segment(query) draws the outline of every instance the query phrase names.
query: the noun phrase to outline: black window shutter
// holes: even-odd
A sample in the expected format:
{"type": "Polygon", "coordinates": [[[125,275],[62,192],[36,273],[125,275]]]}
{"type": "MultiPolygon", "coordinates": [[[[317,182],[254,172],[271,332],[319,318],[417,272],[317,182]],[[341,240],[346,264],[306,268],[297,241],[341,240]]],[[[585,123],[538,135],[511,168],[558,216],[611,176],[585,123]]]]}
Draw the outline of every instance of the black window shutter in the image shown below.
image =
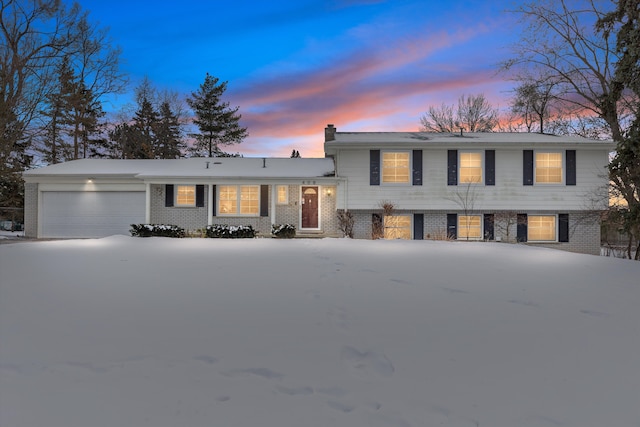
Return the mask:
{"type": "Polygon", "coordinates": [[[380,150],[370,150],[370,185],[380,185],[380,150]]]}
{"type": "Polygon", "coordinates": [[[423,240],[424,238],[424,214],[415,213],[413,216],[413,239],[416,240],[423,240]]]}
{"type": "Polygon", "coordinates": [[[495,150],[485,150],[485,185],[490,186],[495,186],[495,150]]]}
{"type": "Polygon", "coordinates": [[[260,188],[260,215],[261,217],[265,217],[269,215],[268,210],[269,203],[268,192],[268,185],[261,185],[260,188]]]}
{"type": "Polygon", "coordinates": [[[527,214],[517,214],[517,239],[516,237],[517,242],[527,242],[528,229],[527,214]]]}
{"type": "Polygon", "coordinates": [[[174,206],[174,185],[170,184],[166,184],[168,185],[165,185],[165,207],[170,207],[174,206]]]}
{"type": "Polygon", "coordinates": [[[196,185],[196,207],[204,207],[204,203],[205,197],[204,195],[205,191],[205,186],[203,185],[196,185]]]}
{"type": "Polygon", "coordinates": [[[422,185],[422,150],[413,150],[413,170],[412,185],[418,186],[422,185]]]}
{"type": "Polygon", "coordinates": [[[529,185],[533,185],[534,167],[533,163],[534,161],[533,150],[523,150],[523,185],[527,186],[529,185]]]}
{"type": "Polygon", "coordinates": [[[566,185],[576,185],[576,150],[566,150],[566,185]]]}
{"type": "Polygon", "coordinates": [[[447,237],[451,239],[457,239],[457,214],[447,214],[447,237]]]}
{"type": "Polygon", "coordinates": [[[212,185],[212,192],[213,196],[211,201],[210,202],[212,205],[212,210],[213,216],[216,216],[216,196],[217,198],[216,189],[216,185],[212,185]]]}
{"type": "Polygon", "coordinates": [[[484,214],[484,236],[485,240],[495,240],[494,233],[494,214],[484,214]]]}
{"type": "Polygon", "coordinates": [[[457,185],[457,161],[458,159],[457,150],[448,150],[448,157],[447,180],[447,185],[457,185]]]}
{"type": "Polygon", "coordinates": [[[558,215],[559,227],[559,233],[558,231],[559,237],[559,242],[569,242],[569,214],[560,214],[558,215]]]}

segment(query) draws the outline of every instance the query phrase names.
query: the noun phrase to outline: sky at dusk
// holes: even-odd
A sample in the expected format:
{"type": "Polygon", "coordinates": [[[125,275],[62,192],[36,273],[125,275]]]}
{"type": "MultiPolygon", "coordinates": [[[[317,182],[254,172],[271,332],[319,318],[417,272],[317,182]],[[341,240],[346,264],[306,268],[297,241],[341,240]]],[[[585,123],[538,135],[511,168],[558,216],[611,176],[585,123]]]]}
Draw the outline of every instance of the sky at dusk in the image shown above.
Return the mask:
{"type": "Polygon", "coordinates": [[[509,12],[519,4],[511,0],[471,1],[388,0],[206,1],[186,0],[180,1],[78,0],[83,9],[89,11],[91,21],[108,28],[113,43],[122,49],[123,70],[130,79],[129,92],[118,96],[106,110],[116,110],[132,99],[133,88],[146,76],[157,89],[174,91],[185,97],[198,88],[207,73],[229,83],[223,100],[240,107],[241,123],[251,134],[242,144],[227,149],[248,156],[288,156],[294,148],[304,157],[323,156],[324,127],[331,122],[340,131],[418,131],[420,117],[430,105],[454,104],[461,95],[484,94],[494,106],[506,110],[512,84],[505,75],[498,73],[499,63],[512,56],[509,46],[518,37],[517,15],[509,12]]]}

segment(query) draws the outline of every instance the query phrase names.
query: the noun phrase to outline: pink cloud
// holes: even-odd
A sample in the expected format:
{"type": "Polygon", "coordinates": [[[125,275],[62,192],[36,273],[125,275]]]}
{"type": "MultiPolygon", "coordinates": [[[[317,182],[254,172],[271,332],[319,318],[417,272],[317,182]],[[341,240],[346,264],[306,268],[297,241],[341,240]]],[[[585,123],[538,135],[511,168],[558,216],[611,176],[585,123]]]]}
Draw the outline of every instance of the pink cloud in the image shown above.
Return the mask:
{"type": "Polygon", "coordinates": [[[243,118],[243,125],[247,126],[251,135],[245,147],[250,151],[266,148],[259,140],[273,138],[304,138],[307,144],[315,137],[321,147],[324,126],[329,122],[345,130],[351,124],[364,121],[383,120],[389,116],[414,115],[414,121],[406,120],[373,130],[418,130],[419,116],[430,104],[416,105],[420,100],[439,105],[444,99],[433,100],[434,96],[442,96],[443,92],[451,95],[455,101],[459,95],[483,92],[469,89],[492,85],[497,81],[494,69],[476,69],[463,62],[461,67],[442,67],[436,56],[456,47],[489,30],[485,25],[453,33],[438,33],[427,38],[396,41],[381,49],[377,48],[355,52],[333,60],[320,68],[292,75],[279,76],[248,85],[232,94],[236,105],[240,105],[243,118]],[[411,129],[399,128],[404,127],[411,123],[411,129]]]}

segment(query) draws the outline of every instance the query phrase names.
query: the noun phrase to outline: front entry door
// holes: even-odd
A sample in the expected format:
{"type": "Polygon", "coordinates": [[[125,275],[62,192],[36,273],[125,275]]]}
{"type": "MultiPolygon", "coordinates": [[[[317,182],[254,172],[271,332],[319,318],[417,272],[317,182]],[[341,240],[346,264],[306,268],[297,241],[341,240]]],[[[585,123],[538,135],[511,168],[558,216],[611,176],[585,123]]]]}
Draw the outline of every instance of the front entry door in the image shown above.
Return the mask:
{"type": "Polygon", "coordinates": [[[302,186],[302,223],[301,228],[306,229],[318,229],[318,186],[302,186]]]}

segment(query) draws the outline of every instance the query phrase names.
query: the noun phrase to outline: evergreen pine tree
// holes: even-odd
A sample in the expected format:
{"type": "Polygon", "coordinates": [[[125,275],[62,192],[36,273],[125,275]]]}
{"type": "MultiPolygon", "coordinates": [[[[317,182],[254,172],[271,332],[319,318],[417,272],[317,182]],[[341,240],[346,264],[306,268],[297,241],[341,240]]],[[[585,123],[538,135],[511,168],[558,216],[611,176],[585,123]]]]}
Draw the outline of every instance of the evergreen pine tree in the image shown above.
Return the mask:
{"type": "Polygon", "coordinates": [[[71,158],[68,145],[63,135],[70,133],[68,126],[71,122],[72,98],[74,94],[74,74],[72,69],[71,69],[68,56],[64,56],[56,69],[57,81],[51,92],[46,95],[46,107],[42,112],[43,116],[48,119],[45,125],[45,130],[44,139],[38,150],[42,153],[44,162],[54,164],[71,158]]]}
{"type": "Polygon", "coordinates": [[[239,125],[241,116],[238,112],[239,107],[231,108],[228,102],[224,102],[220,99],[226,90],[227,82],[219,83],[219,79],[207,73],[204,81],[197,92],[192,92],[191,97],[187,99],[188,105],[193,109],[195,116],[193,123],[199,128],[200,134],[192,134],[196,141],[192,151],[197,155],[207,155],[211,157],[221,154],[220,145],[230,145],[240,143],[248,134],[247,129],[239,125]]]}
{"type": "Polygon", "coordinates": [[[135,112],[132,129],[133,133],[132,136],[137,143],[138,149],[133,152],[140,158],[146,158],[151,159],[155,157],[156,138],[155,129],[159,121],[159,117],[150,100],[144,95],[139,102],[139,109],[135,112]]]}
{"type": "Polygon", "coordinates": [[[173,112],[168,101],[164,101],[160,106],[159,119],[156,125],[155,130],[156,138],[155,157],[163,159],[173,159],[181,157],[184,146],[181,135],[180,126],[177,115],[173,112]]]}

